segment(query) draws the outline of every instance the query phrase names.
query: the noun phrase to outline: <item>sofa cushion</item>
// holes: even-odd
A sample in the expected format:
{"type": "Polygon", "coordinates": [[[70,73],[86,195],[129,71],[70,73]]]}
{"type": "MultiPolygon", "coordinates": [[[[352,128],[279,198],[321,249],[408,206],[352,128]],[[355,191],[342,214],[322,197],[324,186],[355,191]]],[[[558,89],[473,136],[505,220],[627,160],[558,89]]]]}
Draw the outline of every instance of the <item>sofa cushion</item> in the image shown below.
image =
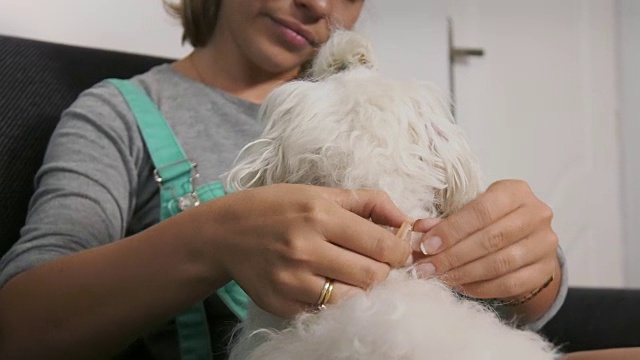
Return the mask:
{"type": "Polygon", "coordinates": [[[4,254],[19,237],[19,231],[24,222],[29,200],[33,191],[33,179],[41,163],[50,136],[56,125],[63,110],[70,106],[80,93],[101,80],[112,77],[127,78],[170,60],[166,59],[105,50],[92,49],[4,36],[0,36],[0,218],[0,255],[4,254]]]}

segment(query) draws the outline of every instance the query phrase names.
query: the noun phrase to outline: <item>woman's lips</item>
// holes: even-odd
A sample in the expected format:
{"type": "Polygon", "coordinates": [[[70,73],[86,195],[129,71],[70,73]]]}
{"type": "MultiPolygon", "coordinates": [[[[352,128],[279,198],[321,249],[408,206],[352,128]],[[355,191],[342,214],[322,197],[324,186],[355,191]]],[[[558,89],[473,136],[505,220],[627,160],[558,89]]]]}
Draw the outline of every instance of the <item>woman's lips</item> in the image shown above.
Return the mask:
{"type": "Polygon", "coordinates": [[[270,17],[273,22],[277,25],[279,33],[284,40],[295,47],[300,48],[308,46],[317,47],[317,42],[311,32],[298,22],[280,18],[270,17]]]}

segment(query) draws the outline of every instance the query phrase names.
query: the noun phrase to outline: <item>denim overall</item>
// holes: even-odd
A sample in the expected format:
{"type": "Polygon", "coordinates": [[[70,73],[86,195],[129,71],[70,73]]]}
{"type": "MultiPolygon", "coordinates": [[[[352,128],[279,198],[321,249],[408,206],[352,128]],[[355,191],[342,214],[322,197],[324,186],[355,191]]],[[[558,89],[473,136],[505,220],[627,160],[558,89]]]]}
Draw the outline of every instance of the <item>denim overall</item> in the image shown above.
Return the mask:
{"type": "MultiPolygon", "coordinates": [[[[220,180],[199,186],[197,164],[187,158],[166,120],[156,105],[140,87],[128,80],[110,79],[110,83],[116,86],[128,104],[135,118],[155,168],[154,177],[160,189],[160,222],[185,210],[196,207],[202,203],[226,195],[220,180]]],[[[213,357],[209,330],[204,305],[202,300],[176,317],[181,360],[209,360],[213,357]]],[[[249,298],[236,282],[232,281],[217,291],[218,296],[237,317],[243,320],[246,316],[249,298]]]]}

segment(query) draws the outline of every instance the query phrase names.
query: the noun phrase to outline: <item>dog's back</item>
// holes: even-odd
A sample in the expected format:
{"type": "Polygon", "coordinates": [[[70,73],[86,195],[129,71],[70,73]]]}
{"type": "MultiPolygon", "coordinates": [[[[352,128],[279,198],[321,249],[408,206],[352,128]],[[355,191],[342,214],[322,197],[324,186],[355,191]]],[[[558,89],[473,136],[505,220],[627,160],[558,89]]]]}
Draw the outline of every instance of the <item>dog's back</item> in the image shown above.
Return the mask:
{"type": "Polygon", "coordinates": [[[255,308],[243,326],[245,332],[234,350],[232,359],[261,360],[387,360],[391,359],[414,360],[476,360],[480,359],[495,360],[549,360],[554,358],[554,348],[540,336],[530,331],[518,330],[504,323],[490,310],[476,303],[460,299],[437,279],[419,280],[407,270],[399,269],[391,272],[388,279],[368,292],[346,300],[317,314],[303,314],[289,324],[285,324],[282,320],[259,309],[255,308]]]}

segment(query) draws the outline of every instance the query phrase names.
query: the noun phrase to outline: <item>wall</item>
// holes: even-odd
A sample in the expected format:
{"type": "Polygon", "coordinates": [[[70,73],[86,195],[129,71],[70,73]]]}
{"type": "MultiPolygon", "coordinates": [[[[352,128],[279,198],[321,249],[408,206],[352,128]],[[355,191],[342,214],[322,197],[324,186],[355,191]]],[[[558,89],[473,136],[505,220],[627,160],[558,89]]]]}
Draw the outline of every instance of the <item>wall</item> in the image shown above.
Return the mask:
{"type": "Polygon", "coordinates": [[[449,87],[449,66],[447,20],[447,0],[405,0],[401,1],[379,0],[367,0],[367,6],[361,18],[360,30],[372,39],[383,71],[403,79],[416,79],[432,81],[442,88],[448,91],[449,87]]]}
{"type": "Polygon", "coordinates": [[[616,118],[617,93],[616,80],[616,0],[537,0],[523,1],[501,0],[451,0],[456,45],[483,48],[486,56],[457,62],[455,66],[458,120],[467,133],[471,147],[479,159],[487,183],[504,178],[525,179],[538,197],[550,205],[555,214],[553,226],[568,257],[569,281],[572,285],[617,287],[625,285],[624,266],[625,253],[622,231],[622,203],[620,193],[620,169],[619,136],[616,118]]]}
{"type": "Polygon", "coordinates": [[[626,255],[625,268],[627,285],[636,287],[640,287],[640,262],[638,258],[640,251],[640,164],[639,160],[640,146],[640,96],[640,1],[634,0],[618,0],[618,54],[619,62],[618,70],[620,131],[622,139],[622,185],[624,220],[624,234],[626,255]]]}
{"type": "MultiPolygon", "coordinates": [[[[0,0],[0,34],[38,39],[56,42],[177,58],[186,54],[191,49],[180,45],[181,27],[165,13],[160,0],[30,0],[26,1],[0,0]]],[[[424,80],[431,80],[444,88],[448,88],[448,68],[446,34],[446,0],[405,0],[400,3],[387,0],[368,0],[360,24],[362,31],[370,35],[379,54],[382,70],[403,78],[415,77],[424,80]]]]}
{"type": "Polygon", "coordinates": [[[166,14],[159,0],[93,0],[89,1],[77,0],[32,0],[26,1],[0,0],[0,34],[17,36],[62,43],[109,49],[114,49],[137,53],[176,57],[187,53],[188,49],[180,46],[181,30],[177,23],[166,14]]]}

